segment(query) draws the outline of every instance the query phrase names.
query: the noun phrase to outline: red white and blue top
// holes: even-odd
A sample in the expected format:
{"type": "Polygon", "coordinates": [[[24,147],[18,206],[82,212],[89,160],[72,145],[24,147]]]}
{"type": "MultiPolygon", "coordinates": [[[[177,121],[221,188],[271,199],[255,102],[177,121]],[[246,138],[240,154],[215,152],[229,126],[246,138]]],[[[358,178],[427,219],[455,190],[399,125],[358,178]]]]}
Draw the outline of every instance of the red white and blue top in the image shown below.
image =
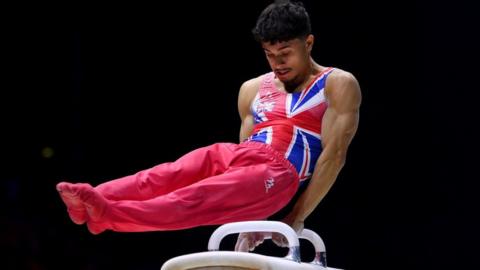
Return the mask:
{"type": "Polygon", "coordinates": [[[269,145],[277,151],[281,153],[293,164],[297,171],[301,181],[309,179],[315,167],[318,158],[322,150],[321,137],[322,118],[328,106],[324,93],[325,86],[328,75],[335,69],[328,68],[320,74],[301,92],[287,93],[278,90],[274,84],[275,74],[271,72],[265,75],[259,90],[252,103],[251,110],[254,117],[254,129],[252,135],[246,140],[265,143],[269,145]]]}

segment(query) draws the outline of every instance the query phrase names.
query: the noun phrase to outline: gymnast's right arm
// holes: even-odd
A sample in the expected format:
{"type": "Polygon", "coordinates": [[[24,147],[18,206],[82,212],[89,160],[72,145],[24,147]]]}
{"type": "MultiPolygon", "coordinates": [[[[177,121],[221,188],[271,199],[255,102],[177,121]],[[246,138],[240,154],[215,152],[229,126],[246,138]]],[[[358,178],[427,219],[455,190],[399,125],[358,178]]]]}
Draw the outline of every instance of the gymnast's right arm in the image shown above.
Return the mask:
{"type": "MultiPolygon", "coordinates": [[[[260,86],[260,79],[256,78],[243,83],[240,89],[238,99],[238,109],[241,120],[241,124],[239,138],[240,142],[244,141],[251,135],[254,125],[253,116],[251,112],[251,104],[260,86]]],[[[263,242],[264,237],[262,233],[254,232],[249,233],[240,233],[235,246],[235,250],[244,252],[251,251],[257,246],[263,242]]]]}
{"type": "Polygon", "coordinates": [[[253,129],[254,123],[253,116],[250,109],[253,100],[260,86],[260,78],[256,78],[250,80],[243,83],[240,89],[238,97],[238,110],[241,120],[241,124],[239,137],[239,141],[242,142],[246,140],[251,134],[253,129]]]}

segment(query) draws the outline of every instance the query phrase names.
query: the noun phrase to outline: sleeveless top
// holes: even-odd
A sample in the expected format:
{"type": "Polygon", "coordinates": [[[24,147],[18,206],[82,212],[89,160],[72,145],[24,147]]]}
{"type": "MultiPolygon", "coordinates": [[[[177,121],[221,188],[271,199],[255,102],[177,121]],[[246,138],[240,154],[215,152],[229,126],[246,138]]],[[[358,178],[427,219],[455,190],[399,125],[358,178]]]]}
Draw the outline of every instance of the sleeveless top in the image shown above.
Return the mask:
{"type": "Polygon", "coordinates": [[[324,95],[325,84],[328,76],[334,69],[328,68],[321,73],[301,92],[285,93],[277,89],[274,83],[275,75],[273,72],[265,74],[259,90],[254,99],[251,106],[251,110],[254,117],[254,129],[251,136],[246,140],[259,142],[267,144],[287,158],[295,168],[300,178],[300,181],[304,181],[311,177],[318,158],[322,150],[321,135],[322,118],[328,106],[327,102],[324,95]]]}

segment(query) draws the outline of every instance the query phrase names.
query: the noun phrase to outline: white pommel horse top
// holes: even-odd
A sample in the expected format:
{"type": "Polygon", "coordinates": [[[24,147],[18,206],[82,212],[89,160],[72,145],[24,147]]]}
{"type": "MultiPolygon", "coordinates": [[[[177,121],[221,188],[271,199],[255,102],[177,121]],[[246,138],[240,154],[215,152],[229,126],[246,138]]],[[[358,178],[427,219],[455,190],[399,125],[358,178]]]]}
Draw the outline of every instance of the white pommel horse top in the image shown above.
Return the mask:
{"type": "Polygon", "coordinates": [[[292,270],[296,269],[301,270],[341,270],[336,268],[327,267],[326,262],[326,249],[323,240],[314,232],[308,229],[304,229],[301,233],[297,234],[292,228],[284,223],[276,221],[245,221],[225,224],[216,229],[211,236],[208,245],[208,251],[180,256],[171,259],[164,263],[160,270],[268,270],[292,270]],[[247,232],[261,232],[265,233],[266,239],[271,238],[271,233],[274,232],[282,234],[287,238],[289,245],[289,251],[286,257],[283,258],[245,252],[227,251],[219,251],[220,242],[226,235],[247,232]],[[315,259],[311,262],[301,262],[300,251],[300,243],[299,238],[305,239],[311,242],[315,249],[315,259]]]}

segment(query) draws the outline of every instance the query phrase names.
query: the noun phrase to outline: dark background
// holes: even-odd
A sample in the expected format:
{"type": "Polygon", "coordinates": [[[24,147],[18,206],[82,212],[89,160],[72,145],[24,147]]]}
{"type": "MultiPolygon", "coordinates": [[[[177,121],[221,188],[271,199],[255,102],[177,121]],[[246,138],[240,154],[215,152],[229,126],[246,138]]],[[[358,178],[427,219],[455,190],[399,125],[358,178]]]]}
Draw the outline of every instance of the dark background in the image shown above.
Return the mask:
{"type": "MultiPolygon", "coordinates": [[[[240,123],[236,105],[238,90],[243,81],[269,71],[263,52],[249,33],[259,13],[271,1],[199,2],[176,1],[149,6],[134,5],[99,8],[81,7],[53,9],[46,7],[20,12],[9,20],[3,38],[3,86],[1,92],[2,159],[0,225],[1,269],[158,269],[167,259],[184,254],[204,251],[214,226],[171,232],[119,233],[109,231],[93,237],[84,226],[72,224],[55,190],[55,184],[63,180],[97,184],[175,159],[190,150],[217,142],[237,142],[240,123]]],[[[478,206],[476,198],[479,177],[473,173],[478,164],[475,145],[476,115],[476,73],[478,22],[475,9],[461,2],[445,4],[433,2],[411,3],[403,2],[382,4],[360,1],[304,1],[311,18],[316,41],[312,55],[320,65],[338,67],[353,73],[360,82],[363,94],[360,127],[349,151],[347,162],[332,190],[306,222],[306,226],[320,234],[326,243],[330,266],[348,269],[452,269],[477,266],[478,206]]],[[[258,252],[279,256],[285,255],[285,250],[266,243],[258,252]]],[[[304,258],[311,261],[313,250],[305,243],[304,258]]],[[[232,249],[235,239],[228,237],[222,249],[232,249]]]]}

